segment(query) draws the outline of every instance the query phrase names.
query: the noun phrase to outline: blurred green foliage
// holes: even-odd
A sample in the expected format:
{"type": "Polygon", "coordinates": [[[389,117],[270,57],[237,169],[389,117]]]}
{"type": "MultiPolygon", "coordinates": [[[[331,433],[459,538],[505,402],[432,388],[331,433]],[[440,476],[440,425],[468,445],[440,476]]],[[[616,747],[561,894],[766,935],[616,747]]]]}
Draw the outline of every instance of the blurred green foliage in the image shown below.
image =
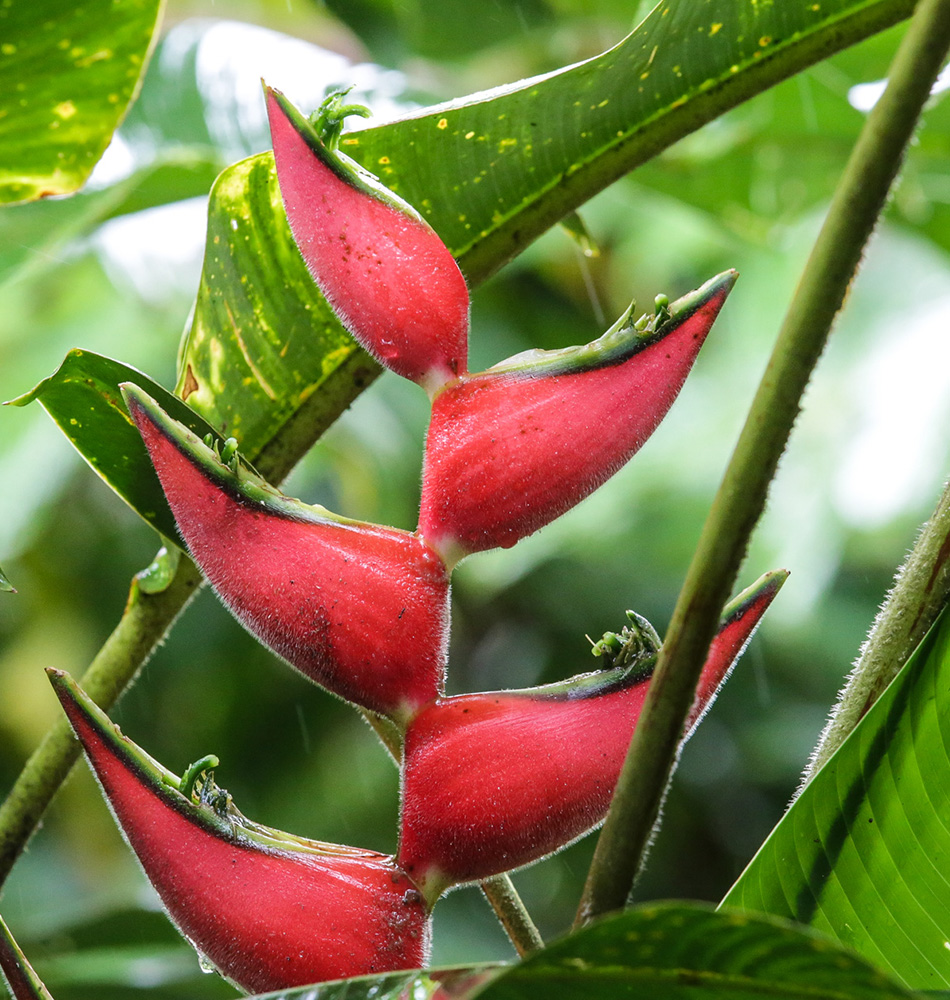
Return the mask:
{"type": "MultiPolygon", "coordinates": [[[[530,347],[558,347],[591,340],[635,297],[647,306],[660,290],[676,297],[729,266],[742,276],[677,405],[635,462],[580,507],[513,550],[473,556],[455,574],[450,682],[452,692],[541,683],[593,668],[587,639],[624,624],[626,607],[644,614],[663,632],[698,532],[835,181],[863,119],[851,87],[880,80],[896,45],[898,28],[823,63],[735,110],[601,194],[581,212],[598,252],[589,257],[565,230],[552,231],[474,295],[471,366],[478,368],[530,347]]],[[[894,572],[947,474],[950,379],[945,333],[950,307],[950,104],[936,100],[809,395],[740,582],[780,565],[793,574],[719,700],[684,752],[639,897],[720,899],[783,810],[830,705],[894,572]]],[[[51,372],[72,346],[112,355],[172,385],[176,346],[198,283],[204,226],[201,196],[218,166],[267,146],[258,78],[293,91],[298,63],[333,75],[341,62],[270,32],[285,31],[346,55],[369,102],[389,114],[400,100],[437,101],[556,68],[617,42],[632,26],[635,5],[611,0],[497,0],[488,6],[382,0],[313,4],[246,0],[229,8],[245,25],[215,23],[220,7],[173,0],[140,100],[125,119],[110,168],[78,199],[6,209],[0,222],[0,395],[11,399],[51,372]]],[[[204,593],[187,612],[113,715],[133,738],[174,771],[208,751],[222,758],[217,775],[248,816],[306,836],[392,851],[398,798],[397,773],[356,713],[281,666],[204,593]]],[[[157,539],[79,460],[38,407],[0,413],[0,562],[19,593],[0,595],[0,789],[7,789],[58,709],[41,671],[48,664],[79,673],[119,618],[130,577],[150,561],[157,539]]],[[[58,999],[231,996],[234,990],[199,969],[163,918],[83,765],[65,788],[4,891],[3,914],[58,999]]],[[[427,404],[417,388],[389,375],[372,386],[297,469],[285,490],[350,516],[414,528],[427,404]]],[[[594,843],[589,839],[514,877],[546,937],[569,925],[594,843]]],[[[436,910],[435,964],[510,956],[511,950],[478,892],[463,889],[436,910]]]]}

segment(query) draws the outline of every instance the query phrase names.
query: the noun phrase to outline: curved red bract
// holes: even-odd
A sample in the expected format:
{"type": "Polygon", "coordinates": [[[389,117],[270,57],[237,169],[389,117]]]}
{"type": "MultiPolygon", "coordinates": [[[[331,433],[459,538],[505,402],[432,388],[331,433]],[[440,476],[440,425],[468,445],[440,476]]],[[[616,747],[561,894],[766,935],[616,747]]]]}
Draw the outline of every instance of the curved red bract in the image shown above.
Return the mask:
{"type": "Polygon", "coordinates": [[[279,185],[293,236],[310,271],[325,297],[353,336],[382,363],[399,374],[432,389],[466,372],[469,317],[469,295],[466,283],[452,255],[434,230],[410,209],[401,210],[392,196],[387,200],[374,196],[363,186],[344,179],[346,171],[359,169],[323,148],[314,134],[303,137],[299,128],[309,128],[296,112],[299,129],[287,114],[291,110],[283,98],[267,90],[267,103],[279,185]],[[336,159],[337,170],[324,160],[336,159]]]}
{"type": "MultiPolygon", "coordinates": [[[[573,698],[569,683],[521,692],[507,691],[442,698],[424,709],[411,723],[405,737],[400,838],[397,861],[431,901],[452,884],[479,880],[532,863],[574,841],[604,819],[651,681],[633,675],[630,684],[597,690],[587,675],[573,698]]],[[[739,597],[723,620],[709,651],[685,733],[690,733],[730,671],[787,574],[776,571],[739,597]]]]}
{"type": "Polygon", "coordinates": [[[509,547],[567,511],[619,470],[648,439],[674,401],[732,284],[723,283],[694,311],[657,341],[619,363],[533,378],[527,365],[525,372],[484,372],[448,386],[435,398],[426,446],[419,528],[424,538],[450,562],[466,554],[496,547],[509,547]]]}
{"type": "Polygon", "coordinates": [[[146,444],[181,533],[191,553],[225,604],[253,634],[311,679],[347,700],[394,718],[405,718],[441,692],[446,660],[449,587],[447,572],[439,557],[414,533],[316,515],[314,509],[282,497],[272,506],[249,498],[228,480],[228,470],[219,463],[212,472],[213,454],[195,437],[167,417],[144,394],[131,389],[126,391],[130,411],[146,444]],[[194,456],[197,451],[205,458],[201,465],[194,456]]]}
{"type": "Polygon", "coordinates": [[[388,856],[324,844],[325,852],[266,848],[242,836],[238,825],[228,837],[196,818],[200,808],[172,788],[157,786],[121,748],[121,737],[97,723],[62,683],[53,683],[121,829],[175,924],[199,951],[228,978],[249,992],[257,993],[369,973],[420,967],[428,961],[429,921],[421,896],[388,856]]]}

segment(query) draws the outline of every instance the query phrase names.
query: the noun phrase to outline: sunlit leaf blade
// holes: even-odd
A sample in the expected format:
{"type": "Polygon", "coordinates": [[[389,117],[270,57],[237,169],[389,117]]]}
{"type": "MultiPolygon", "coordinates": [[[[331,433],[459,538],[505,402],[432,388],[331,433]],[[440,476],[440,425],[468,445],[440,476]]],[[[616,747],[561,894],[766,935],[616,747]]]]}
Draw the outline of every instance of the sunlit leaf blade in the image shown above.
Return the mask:
{"type": "Polygon", "coordinates": [[[117,387],[120,382],[130,381],[144,389],[176,418],[202,437],[215,430],[175,396],[136,369],[90,352],[75,350],[68,354],[58,370],[24,395],[10,402],[22,406],[37,399],[95,471],[136,511],[166,537],[177,541],[178,535],[173,516],[165,501],[158,479],[146,457],[140,436],[129,416],[117,387]]]}
{"type": "Polygon", "coordinates": [[[204,268],[192,325],[181,349],[177,393],[227,436],[237,437],[244,453],[254,461],[288,422],[304,411],[309,432],[293,454],[267,456],[260,471],[279,479],[320,432],[328,426],[380,369],[344,330],[314,284],[291,238],[270,159],[253,157],[230,167],[219,176],[211,194],[204,268]]]}
{"type": "Polygon", "coordinates": [[[468,278],[476,282],[497,268],[543,231],[602,188],[701,125],[777,81],[909,15],[913,7],[911,0],[785,0],[781,3],[736,3],[732,0],[664,0],[625,40],[601,56],[548,76],[422,113],[417,116],[344,137],[341,147],[421,211],[455,253],[468,278]]]}
{"type": "Polygon", "coordinates": [[[52,998],[17,944],[4,921],[0,917],[0,983],[6,981],[14,1000],[52,1000],[52,998]]]}
{"type": "Polygon", "coordinates": [[[75,4],[64,4],[59,0],[14,0],[0,5],[0,204],[72,192],[83,184],[108,143],[138,85],[161,8],[160,0],[89,0],[75,4]]]}
{"type": "Polygon", "coordinates": [[[900,674],[836,754],[803,791],[724,900],[724,904],[789,917],[828,933],[917,989],[936,989],[950,986],[950,614],[945,613],[900,674]]]}
{"type": "Polygon", "coordinates": [[[780,921],[712,910],[698,905],[664,904],[634,909],[602,921],[556,943],[507,970],[478,993],[479,1000],[609,1000],[617,997],[669,1000],[693,997],[714,1000],[751,1000],[755,998],[881,1000],[913,995],[853,954],[840,949],[822,937],[780,921]]]}
{"type": "Polygon", "coordinates": [[[497,974],[497,965],[480,965],[466,968],[414,971],[356,978],[273,992],[249,998],[249,1000],[334,1000],[435,1000],[463,1000],[476,992],[480,986],[497,974]]]}

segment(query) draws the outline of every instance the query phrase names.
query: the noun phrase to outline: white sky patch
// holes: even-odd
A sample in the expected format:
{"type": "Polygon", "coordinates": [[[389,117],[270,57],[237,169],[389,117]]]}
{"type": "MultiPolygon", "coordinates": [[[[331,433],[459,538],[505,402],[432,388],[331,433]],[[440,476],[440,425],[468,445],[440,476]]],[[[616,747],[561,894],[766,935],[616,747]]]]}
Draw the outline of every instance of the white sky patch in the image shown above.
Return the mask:
{"type": "Polygon", "coordinates": [[[120,134],[116,133],[92,172],[86,185],[86,190],[95,190],[108,187],[124,179],[133,173],[137,165],[136,157],[128,143],[122,138],[120,134]]]}
{"type": "Polygon", "coordinates": [[[946,430],[950,413],[950,292],[901,317],[900,330],[891,329],[859,365],[854,377],[860,388],[859,423],[833,484],[833,499],[838,512],[855,526],[871,527],[883,524],[912,504],[915,498],[933,490],[933,468],[942,468],[946,453],[946,430]]]}
{"type": "Polygon", "coordinates": [[[199,197],[149,209],[108,221],[93,236],[93,242],[113,280],[131,283],[137,293],[146,301],[159,304],[183,293],[196,293],[204,249],[207,219],[207,198],[199,197]]]}
{"type": "MultiPolygon", "coordinates": [[[[882,80],[855,85],[848,90],[848,101],[856,110],[866,113],[870,111],[880,98],[886,87],[887,80],[882,80]]],[[[932,96],[950,88],[950,66],[946,66],[939,75],[931,91],[932,96]]]]}
{"type": "Polygon", "coordinates": [[[162,55],[169,60],[197,45],[196,66],[198,86],[206,103],[208,128],[215,142],[236,159],[270,147],[261,80],[280,90],[307,115],[321,103],[328,87],[353,85],[352,99],[370,106],[374,116],[368,121],[355,117],[347,119],[346,129],[353,130],[404,115],[412,105],[398,99],[406,86],[404,74],[368,63],[352,64],[345,57],[298,39],[248,23],[191,21],[180,26],[167,41],[162,55]]]}

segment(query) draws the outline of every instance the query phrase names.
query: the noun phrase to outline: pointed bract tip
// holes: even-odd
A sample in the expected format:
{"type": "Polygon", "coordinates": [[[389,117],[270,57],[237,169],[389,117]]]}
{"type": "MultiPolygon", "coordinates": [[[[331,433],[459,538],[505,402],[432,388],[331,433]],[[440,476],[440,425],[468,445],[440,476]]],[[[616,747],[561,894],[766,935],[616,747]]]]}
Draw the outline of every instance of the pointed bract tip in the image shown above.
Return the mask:
{"type": "Polygon", "coordinates": [[[125,403],[130,413],[134,418],[136,413],[145,413],[151,417],[158,412],[162,412],[156,401],[137,385],[131,382],[122,382],[118,387],[125,403]]]}
{"type": "Polygon", "coordinates": [[[710,279],[698,288],[690,292],[678,299],[669,306],[670,318],[669,323],[680,324],[689,315],[712,303],[717,302],[717,308],[723,303],[734,286],[739,274],[735,269],[730,269],[710,279]]]}
{"type": "Polygon", "coordinates": [[[733,598],[724,608],[721,621],[725,622],[744,612],[752,605],[763,601],[770,602],[782,587],[790,574],[787,569],[775,569],[764,574],[748,587],[733,598]]]}

